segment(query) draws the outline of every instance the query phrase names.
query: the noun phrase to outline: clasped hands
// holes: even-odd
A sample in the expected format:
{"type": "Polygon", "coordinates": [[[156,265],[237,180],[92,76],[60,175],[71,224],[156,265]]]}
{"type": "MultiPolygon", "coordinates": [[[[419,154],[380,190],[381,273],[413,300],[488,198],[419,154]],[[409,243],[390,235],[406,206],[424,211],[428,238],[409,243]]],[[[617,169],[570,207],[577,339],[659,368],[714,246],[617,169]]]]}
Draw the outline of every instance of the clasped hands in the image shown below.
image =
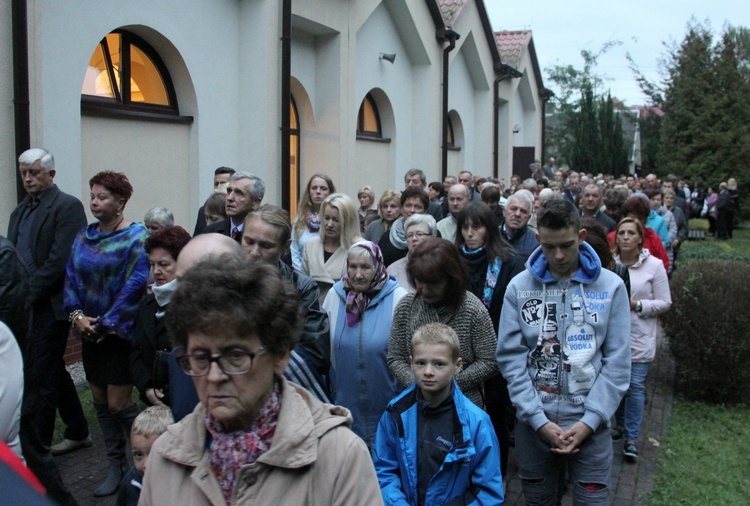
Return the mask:
{"type": "Polygon", "coordinates": [[[567,430],[562,429],[556,424],[550,421],[537,430],[541,438],[550,444],[550,448],[551,452],[559,455],[567,455],[577,453],[581,444],[593,433],[593,430],[583,422],[578,421],[567,430]]]}

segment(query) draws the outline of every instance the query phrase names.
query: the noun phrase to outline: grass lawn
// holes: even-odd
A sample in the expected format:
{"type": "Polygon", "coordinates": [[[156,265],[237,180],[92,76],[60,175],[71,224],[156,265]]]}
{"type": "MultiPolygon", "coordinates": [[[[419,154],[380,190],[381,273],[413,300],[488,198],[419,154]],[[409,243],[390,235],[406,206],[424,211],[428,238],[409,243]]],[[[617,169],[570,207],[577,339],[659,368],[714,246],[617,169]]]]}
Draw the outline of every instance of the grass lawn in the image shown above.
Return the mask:
{"type": "Polygon", "coordinates": [[[667,435],[662,445],[657,462],[653,489],[647,500],[650,506],[687,504],[694,505],[746,505],[750,498],[750,407],[745,406],[728,408],[676,399],[667,435]]]}
{"type": "MultiPolygon", "coordinates": [[[[693,505],[744,505],[750,503],[750,406],[744,405],[729,407],[694,402],[676,397],[666,437],[662,443],[656,462],[653,488],[646,501],[651,506],[688,504],[693,505]]],[[[681,249],[678,264],[684,266],[695,260],[704,259],[750,262],[750,223],[745,222],[734,233],[734,239],[727,241],[718,241],[714,239],[686,242],[681,249]]],[[[690,228],[707,230],[707,220],[690,220],[690,228]]]]}
{"type": "MultiPolygon", "coordinates": [[[[89,425],[89,431],[92,433],[99,431],[99,426],[93,404],[92,395],[90,389],[86,388],[85,390],[79,393],[79,398],[86,418],[89,425]]],[[[61,441],[62,441],[65,427],[60,418],[59,412],[56,417],[55,429],[53,437],[53,445],[61,441]]],[[[146,406],[138,399],[138,391],[134,388],[132,399],[139,407],[142,411],[146,406]]]]}

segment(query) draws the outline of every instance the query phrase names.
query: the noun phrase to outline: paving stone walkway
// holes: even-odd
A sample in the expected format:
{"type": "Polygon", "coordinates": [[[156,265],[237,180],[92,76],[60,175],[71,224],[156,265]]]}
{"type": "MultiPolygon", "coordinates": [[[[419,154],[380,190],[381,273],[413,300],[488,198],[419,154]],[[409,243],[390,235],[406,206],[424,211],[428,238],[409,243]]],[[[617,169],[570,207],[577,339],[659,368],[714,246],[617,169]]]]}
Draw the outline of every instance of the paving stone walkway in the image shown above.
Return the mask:
{"type": "MultiPolygon", "coordinates": [[[[651,490],[657,451],[665,434],[673,405],[672,382],[674,371],[674,363],[669,353],[667,339],[660,335],[657,341],[657,354],[649,372],[646,385],[647,399],[641,439],[639,447],[640,457],[637,464],[630,464],[623,461],[622,452],[623,441],[614,443],[614,462],[612,474],[612,505],[617,506],[636,505],[643,504],[645,495],[651,490]]],[[[107,463],[101,435],[97,426],[92,426],[93,447],[57,457],[57,461],[65,481],[80,505],[115,505],[115,495],[105,498],[93,498],[93,491],[106,477],[107,463]]],[[[511,448],[509,463],[509,477],[506,481],[506,504],[513,506],[525,504],[515,461],[515,448],[511,448]]],[[[569,491],[563,498],[562,505],[572,505],[572,499],[569,491]]],[[[164,505],[170,505],[166,497],[164,505]]]]}

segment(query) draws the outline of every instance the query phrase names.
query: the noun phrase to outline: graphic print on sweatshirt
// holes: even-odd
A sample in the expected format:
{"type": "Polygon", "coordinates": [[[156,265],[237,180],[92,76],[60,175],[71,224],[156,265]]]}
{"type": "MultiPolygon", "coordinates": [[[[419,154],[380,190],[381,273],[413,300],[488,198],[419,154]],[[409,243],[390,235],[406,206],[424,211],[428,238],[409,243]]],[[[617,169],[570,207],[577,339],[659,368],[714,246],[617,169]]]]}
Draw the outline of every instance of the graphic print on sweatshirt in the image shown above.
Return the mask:
{"type": "Polygon", "coordinates": [[[561,355],[562,349],[561,344],[557,336],[559,327],[557,320],[557,302],[546,302],[544,308],[544,320],[536,347],[530,356],[531,362],[535,369],[534,382],[537,390],[550,393],[561,393],[561,384],[562,366],[561,355]]]}
{"type": "Polygon", "coordinates": [[[563,345],[564,369],[567,373],[567,381],[568,393],[573,394],[585,392],[591,389],[596,378],[596,370],[591,362],[596,352],[596,335],[593,326],[584,321],[583,302],[577,298],[571,303],[573,321],[566,329],[563,345]]]}

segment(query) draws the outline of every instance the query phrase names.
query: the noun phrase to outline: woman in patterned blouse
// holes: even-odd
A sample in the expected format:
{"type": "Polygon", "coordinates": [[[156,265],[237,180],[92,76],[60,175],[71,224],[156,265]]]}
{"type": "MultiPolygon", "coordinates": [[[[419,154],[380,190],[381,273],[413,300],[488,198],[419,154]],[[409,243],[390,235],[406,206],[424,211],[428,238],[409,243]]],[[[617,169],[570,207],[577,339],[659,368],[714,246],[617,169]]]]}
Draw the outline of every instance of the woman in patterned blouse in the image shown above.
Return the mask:
{"type": "Polygon", "coordinates": [[[125,174],[106,171],[96,174],[90,181],[90,209],[97,221],[80,231],[74,242],[66,270],[64,301],[75,335],[83,339],[82,354],[84,369],[91,389],[95,409],[103,435],[110,467],[107,478],[93,494],[106,497],[116,491],[126,464],[125,454],[126,438],[133,421],[139,412],[131,397],[133,385],[128,359],[135,332],[134,324],[140,299],[144,295],[149,271],[148,259],[143,244],[150,234],[142,224],[127,220],[123,214],[125,206],[134,191],[125,174]]]}

